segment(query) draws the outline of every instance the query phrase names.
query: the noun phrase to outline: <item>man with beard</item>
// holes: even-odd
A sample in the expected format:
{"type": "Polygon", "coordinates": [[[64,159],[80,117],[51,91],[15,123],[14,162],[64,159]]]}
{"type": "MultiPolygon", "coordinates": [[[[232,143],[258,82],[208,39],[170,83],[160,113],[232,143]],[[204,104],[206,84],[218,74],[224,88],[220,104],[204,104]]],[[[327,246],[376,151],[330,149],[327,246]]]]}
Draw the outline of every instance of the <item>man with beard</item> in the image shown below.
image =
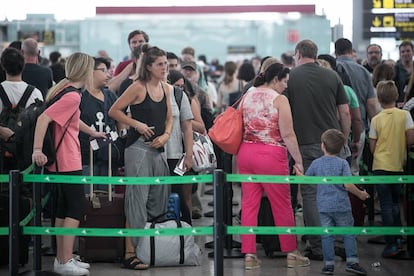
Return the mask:
{"type": "Polygon", "coordinates": [[[372,74],[376,66],[382,62],[382,49],[380,45],[376,44],[369,44],[367,48],[367,62],[363,66],[372,74]]]}

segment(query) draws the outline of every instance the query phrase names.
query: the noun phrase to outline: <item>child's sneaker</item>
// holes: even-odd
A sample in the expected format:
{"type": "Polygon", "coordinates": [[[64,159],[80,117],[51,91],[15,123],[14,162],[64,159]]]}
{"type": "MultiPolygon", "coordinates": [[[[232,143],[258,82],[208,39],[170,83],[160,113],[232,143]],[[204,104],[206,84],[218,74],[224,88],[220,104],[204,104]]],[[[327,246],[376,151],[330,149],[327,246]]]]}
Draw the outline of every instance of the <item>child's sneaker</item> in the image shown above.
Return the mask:
{"type": "Polygon", "coordinates": [[[332,265],[326,265],[322,268],[322,272],[320,273],[327,275],[333,275],[334,273],[334,266],[332,265]]]}
{"type": "Polygon", "coordinates": [[[363,268],[357,263],[353,263],[355,264],[348,264],[347,263],[345,271],[353,273],[360,275],[367,275],[367,271],[363,268]]]}
{"type": "Polygon", "coordinates": [[[388,244],[384,249],[382,253],[382,257],[387,258],[391,258],[399,254],[400,252],[396,244],[388,244]]]}

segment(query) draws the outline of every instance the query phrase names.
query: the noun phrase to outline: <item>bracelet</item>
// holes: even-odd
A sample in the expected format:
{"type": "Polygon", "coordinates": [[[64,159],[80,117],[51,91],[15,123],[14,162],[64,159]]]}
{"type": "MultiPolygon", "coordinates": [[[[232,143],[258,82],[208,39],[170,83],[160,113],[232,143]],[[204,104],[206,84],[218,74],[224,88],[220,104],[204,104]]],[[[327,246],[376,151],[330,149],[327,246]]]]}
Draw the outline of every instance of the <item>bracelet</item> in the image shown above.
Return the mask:
{"type": "Polygon", "coordinates": [[[33,154],[35,152],[42,152],[42,149],[40,148],[34,148],[33,150],[33,154]]]}

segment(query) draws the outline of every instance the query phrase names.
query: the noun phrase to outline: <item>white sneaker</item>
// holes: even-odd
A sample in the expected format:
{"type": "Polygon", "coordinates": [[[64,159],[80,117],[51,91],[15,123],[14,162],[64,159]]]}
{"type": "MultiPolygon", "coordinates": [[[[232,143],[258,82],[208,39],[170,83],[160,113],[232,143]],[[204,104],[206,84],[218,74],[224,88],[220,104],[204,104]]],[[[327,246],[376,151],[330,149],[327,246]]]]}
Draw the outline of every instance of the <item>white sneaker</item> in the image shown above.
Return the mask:
{"type": "Polygon", "coordinates": [[[80,256],[76,255],[75,254],[73,258],[74,260],[76,265],[80,267],[85,269],[89,269],[90,268],[90,264],[85,262],[82,262],[80,256]]]}
{"type": "Polygon", "coordinates": [[[63,264],[59,264],[59,263],[55,258],[55,264],[57,263],[56,267],[54,264],[54,271],[57,273],[64,275],[89,275],[89,270],[82,268],[77,265],[75,260],[72,257],[67,263],[63,264]]]}
{"type": "Polygon", "coordinates": [[[60,269],[61,265],[57,259],[56,257],[54,260],[54,266],[53,264],[54,270],[55,271],[56,271],[60,269]]]}

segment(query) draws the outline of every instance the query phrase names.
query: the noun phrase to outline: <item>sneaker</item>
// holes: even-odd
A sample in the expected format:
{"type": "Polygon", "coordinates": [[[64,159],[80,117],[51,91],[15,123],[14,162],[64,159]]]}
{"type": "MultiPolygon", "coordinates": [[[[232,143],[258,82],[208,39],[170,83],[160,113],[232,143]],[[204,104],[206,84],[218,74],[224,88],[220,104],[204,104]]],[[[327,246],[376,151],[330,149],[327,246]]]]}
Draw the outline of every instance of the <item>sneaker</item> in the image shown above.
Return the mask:
{"type": "Polygon", "coordinates": [[[367,275],[367,271],[363,268],[357,263],[353,263],[355,264],[348,265],[347,263],[345,271],[353,273],[360,275],[367,275]]]}
{"type": "Polygon", "coordinates": [[[60,269],[61,265],[57,259],[56,257],[54,260],[54,264],[53,265],[54,271],[56,271],[60,269]]]}
{"type": "Polygon", "coordinates": [[[55,259],[56,266],[54,266],[54,271],[57,273],[64,275],[89,275],[89,270],[82,268],[77,265],[75,260],[72,257],[67,263],[63,264],[61,264],[55,259]]]}
{"type": "Polygon", "coordinates": [[[384,249],[382,253],[382,257],[387,258],[391,258],[399,254],[400,252],[396,244],[388,244],[384,249]]]}
{"type": "Polygon", "coordinates": [[[334,266],[332,265],[325,265],[322,269],[321,273],[327,275],[333,275],[334,273],[334,266]]]}
{"type": "Polygon", "coordinates": [[[400,238],[396,240],[396,242],[398,250],[401,250],[399,251],[403,250],[403,246],[405,242],[405,240],[404,240],[400,238]]]}
{"type": "Polygon", "coordinates": [[[89,269],[90,268],[90,264],[85,262],[82,262],[80,256],[76,255],[75,254],[73,258],[74,260],[76,265],[80,267],[85,269],[89,269]]]}

